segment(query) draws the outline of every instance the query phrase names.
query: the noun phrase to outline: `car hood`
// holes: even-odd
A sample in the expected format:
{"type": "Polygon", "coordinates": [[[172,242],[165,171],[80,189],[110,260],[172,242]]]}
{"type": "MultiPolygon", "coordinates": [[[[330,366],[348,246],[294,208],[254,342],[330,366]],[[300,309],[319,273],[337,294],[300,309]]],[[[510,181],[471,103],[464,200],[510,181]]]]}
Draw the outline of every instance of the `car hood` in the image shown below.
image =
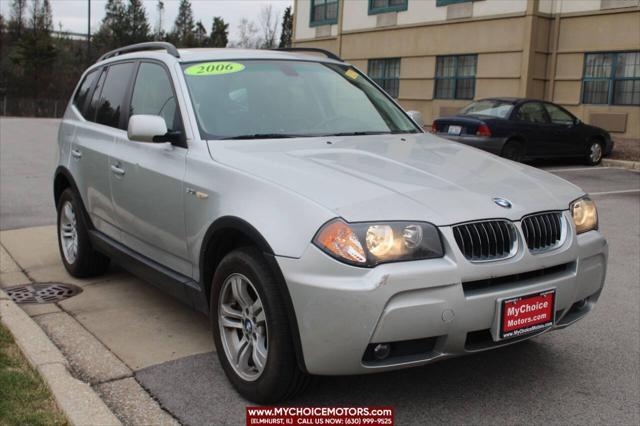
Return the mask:
{"type": "Polygon", "coordinates": [[[567,209],[571,201],[585,194],[580,188],[552,174],[524,165],[505,160],[491,154],[428,134],[416,134],[256,140],[209,141],[209,150],[213,160],[276,184],[324,206],[348,221],[405,220],[427,221],[440,226],[486,218],[505,218],[516,220],[532,212],[567,209]],[[499,207],[493,200],[497,196],[511,201],[512,208],[499,207]]]}

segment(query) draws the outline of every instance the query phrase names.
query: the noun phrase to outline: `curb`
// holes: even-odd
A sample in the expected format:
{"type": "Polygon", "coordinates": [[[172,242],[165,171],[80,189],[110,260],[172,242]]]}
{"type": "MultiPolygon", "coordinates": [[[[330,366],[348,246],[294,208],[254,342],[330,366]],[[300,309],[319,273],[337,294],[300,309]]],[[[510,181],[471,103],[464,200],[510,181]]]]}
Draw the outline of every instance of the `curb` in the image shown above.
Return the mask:
{"type": "Polygon", "coordinates": [[[14,338],[16,343],[33,368],[37,370],[51,392],[58,406],[71,425],[78,426],[90,424],[111,425],[118,425],[122,424],[95,392],[88,384],[74,378],[69,371],[68,363],[62,354],[38,325],[21,309],[0,290],[0,322],[9,329],[14,338]]]}
{"type": "Polygon", "coordinates": [[[640,162],[638,161],[617,160],[613,159],[608,159],[604,158],[606,159],[602,159],[602,165],[610,167],[616,167],[634,170],[640,170],[640,162]]]}

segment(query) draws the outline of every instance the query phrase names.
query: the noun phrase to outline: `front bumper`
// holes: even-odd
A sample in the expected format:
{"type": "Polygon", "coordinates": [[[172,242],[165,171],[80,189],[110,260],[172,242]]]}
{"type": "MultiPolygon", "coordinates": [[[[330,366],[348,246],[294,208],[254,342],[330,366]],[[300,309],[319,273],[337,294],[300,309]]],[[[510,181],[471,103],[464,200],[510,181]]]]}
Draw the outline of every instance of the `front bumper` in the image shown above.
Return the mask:
{"type": "MultiPolygon", "coordinates": [[[[286,280],[296,314],[306,369],[312,374],[331,375],[356,374],[402,368],[502,346],[528,338],[532,335],[506,341],[494,342],[489,332],[496,322],[496,299],[527,294],[552,288],[556,289],[556,322],[553,329],[566,327],[586,315],[597,301],[605,280],[608,251],[607,242],[598,231],[592,231],[576,236],[575,229],[559,248],[545,253],[531,254],[520,240],[518,253],[510,259],[477,264],[467,261],[457,247],[450,227],[441,227],[446,255],[439,259],[387,264],[370,269],[354,267],[337,262],[311,244],[300,259],[276,257],[286,280]],[[390,357],[382,361],[370,361],[365,354],[372,343],[408,343],[415,350],[408,355],[390,357]],[[496,277],[511,277],[506,280],[496,280],[496,285],[475,288],[467,284],[496,277]],[[549,271],[545,274],[522,274],[528,271],[549,271]]],[[[565,212],[565,218],[570,220],[569,212],[565,212]]],[[[520,223],[515,224],[521,234],[520,223]]]]}

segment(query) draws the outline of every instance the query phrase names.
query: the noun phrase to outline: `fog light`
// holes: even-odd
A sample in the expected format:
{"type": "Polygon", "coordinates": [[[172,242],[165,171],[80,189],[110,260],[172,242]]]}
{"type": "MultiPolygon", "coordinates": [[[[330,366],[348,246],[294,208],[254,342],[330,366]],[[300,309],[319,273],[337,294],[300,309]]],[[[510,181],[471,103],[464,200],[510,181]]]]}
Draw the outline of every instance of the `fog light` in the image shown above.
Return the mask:
{"type": "Polygon", "coordinates": [[[389,344],[379,344],[375,346],[374,351],[374,355],[378,360],[382,360],[388,357],[390,353],[391,348],[389,344]]]}

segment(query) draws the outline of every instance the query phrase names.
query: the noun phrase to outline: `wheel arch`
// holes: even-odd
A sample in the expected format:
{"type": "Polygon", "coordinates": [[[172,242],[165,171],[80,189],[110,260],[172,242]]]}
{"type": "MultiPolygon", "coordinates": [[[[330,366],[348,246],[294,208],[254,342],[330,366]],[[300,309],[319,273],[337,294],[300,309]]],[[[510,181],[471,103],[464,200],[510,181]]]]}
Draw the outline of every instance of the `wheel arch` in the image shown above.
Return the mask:
{"type": "Polygon", "coordinates": [[[255,246],[261,251],[271,271],[275,276],[279,291],[287,309],[287,317],[293,338],[296,357],[298,365],[303,372],[307,372],[304,360],[295,310],[291,298],[284,276],[275,258],[275,253],[267,241],[255,227],[243,219],[233,216],[224,216],[214,221],[208,228],[202,241],[199,258],[200,283],[205,293],[207,306],[209,306],[211,286],[214,274],[217,267],[226,254],[237,248],[245,246],[255,246]]]}
{"type": "Polygon", "coordinates": [[[502,154],[507,146],[511,143],[515,143],[519,144],[522,148],[524,152],[525,156],[527,151],[526,144],[526,139],[521,134],[517,133],[512,133],[505,137],[501,149],[501,154],[502,154]]]}
{"type": "Polygon", "coordinates": [[[505,137],[505,144],[509,142],[518,142],[522,144],[524,144],[526,141],[525,137],[518,133],[512,133],[505,137]]]}
{"type": "Polygon", "coordinates": [[[62,193],[65,189],[70,187],[77,192],[77,186],[70,172],[66,168],[62,166],[58,166],[55,172],[54,177],[53,187],[54,195],[54,204],[57,206],[59,200],[62,193]]]}
{"type": "Polygon", "coordinates": [[[63,166],[58,166],[54,173],[53,191],[54,195],[54,206],[57,208],[60,197],[66,188],[70,188],[77,194],[81,204],[82,214],[88,229],[95,229],[85,206],[84,201],[76,183],[75,180],[69,170],[63,166]]]}

